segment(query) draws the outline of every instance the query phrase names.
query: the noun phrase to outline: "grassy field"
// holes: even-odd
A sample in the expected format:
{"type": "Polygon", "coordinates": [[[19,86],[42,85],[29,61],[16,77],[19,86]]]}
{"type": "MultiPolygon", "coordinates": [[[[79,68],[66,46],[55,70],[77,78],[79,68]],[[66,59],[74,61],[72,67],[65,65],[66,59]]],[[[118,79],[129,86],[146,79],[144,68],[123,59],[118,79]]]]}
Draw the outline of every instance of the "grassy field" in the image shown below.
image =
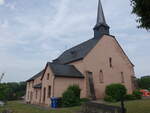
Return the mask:
{"type": "MultiPolygon", "coordinates": [[[[146,99],[148,100],[142,100],[128,101],[125,102],[125,105],[127,109],[127,113],[150,113],[150,99],[146,99]]],[[[111,105],[120,106],[120,103],[111,103],[111,105]]]]}
{"type": "Polygon", "coordinates": [[[18,101],[11,101],[10,103],[9,101],[5,107],[0,107],[0,113],[5,109],[10,109],[14,112],[12,113],[75,113],[80,110],[80,107],[63,108],[55,109],[46,109],[38,107],[31,105],[27,104],[29,105],[21,103],[18,101]]]}
{"type": "MultiPolygon", "coordinates": [[[[13,113],[78,113],[76,112],[80,111],[80,107],[63,108],[55,109],[45,109],[37,107],[36,106],[23,104],[17,101],[11,101],[13,102],[8,102],[8,103],[5,107],[1,108],[3,107],[0,107],[0,112],[1,113],[2,110],[5,109],[10,109],[14,111],[13,113]]],[[[145,100],[129,101],[125,102],[125,106],[126,106],[128,112],[126,113],[150,113],[150,98],[149,100],[145,100]]],[[[118,106],[121,104],[119,103],[111,103],[111,105],[114,105],[118,106]]]]}

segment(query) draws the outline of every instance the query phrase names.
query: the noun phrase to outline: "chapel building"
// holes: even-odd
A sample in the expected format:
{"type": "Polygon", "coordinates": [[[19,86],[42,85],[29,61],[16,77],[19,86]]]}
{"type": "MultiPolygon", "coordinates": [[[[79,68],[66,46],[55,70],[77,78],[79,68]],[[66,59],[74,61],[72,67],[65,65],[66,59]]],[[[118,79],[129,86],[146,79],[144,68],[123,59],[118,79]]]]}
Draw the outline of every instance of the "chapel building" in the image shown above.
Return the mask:
{"type": "Polygon", "coordinates": [[[50,97],[62,97],[63,92],[71,85],[76,84],[81,88],[81,98],[100,99],[105,96],[105,89],[107,85],[114,83],[120,83],[124,85],[127,89],[128,94],[131,94],[134,89],[133,80],[135,76],[134,70],[134,66],[114,36],[110,35],[109,26],[106,22],[103,11],[101,1],[99,0],[98,7],[97,22],[93,29],[94,31],[94,37],[76,46],[69,49],[64,52],[57,58],[51,62],[47,63],[43,70],[42,70],[37,74],[28,80],[27,81],[26,98],[26,102],[33,104],[48,106],[50,105],[50,97]]]}

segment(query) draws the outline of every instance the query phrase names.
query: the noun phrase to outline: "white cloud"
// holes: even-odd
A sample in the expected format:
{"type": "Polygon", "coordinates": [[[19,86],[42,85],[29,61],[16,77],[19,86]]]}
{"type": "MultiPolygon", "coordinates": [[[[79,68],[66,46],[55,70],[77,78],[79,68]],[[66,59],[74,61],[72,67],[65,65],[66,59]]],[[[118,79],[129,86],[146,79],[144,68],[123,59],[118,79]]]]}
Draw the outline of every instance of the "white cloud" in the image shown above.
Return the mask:
{"type": "Polygon", "coordinates": [[[0,25],[0,29],[7,29],[9,26],[8,20],[4,20],[0,25]]]}
{"type": "Polygon", "coordinates": [[[8,4],[4,5],[12,10],[15,10],[16,8],[15,3],[6,3],[8,4]]]}
{"type": "Polygon", "coordinates": [[[0,5],[2,5],[6,2],[4,0],[0,0],[0,5]]]}

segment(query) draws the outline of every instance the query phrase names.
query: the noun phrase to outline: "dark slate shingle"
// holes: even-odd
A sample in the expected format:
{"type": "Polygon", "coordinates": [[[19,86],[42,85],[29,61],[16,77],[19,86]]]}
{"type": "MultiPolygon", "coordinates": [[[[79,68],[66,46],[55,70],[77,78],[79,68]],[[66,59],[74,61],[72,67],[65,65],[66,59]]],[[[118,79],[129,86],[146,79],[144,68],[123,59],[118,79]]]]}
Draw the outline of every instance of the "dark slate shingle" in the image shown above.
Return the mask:
{"type": "Polygon", "coordinates": [[[41,71],[29,79],[28,78],[27,82],[32,81],[39,77],[43,75],[44,71],[43,69],[42,71],[41,71]]]}
{"type": "Polygon", "coordinates": [[[51,63],[49,62],[48,64],[51,68],[53,72],[56,77],[67,77],[80,78],[84,78],[84,77],[81,72],[76,69],[73,65],[61,64],[55,63],[51,63]]]}
{"type": "Polygon", "coordinates": [[[95,47],[95,46],[99,40],[100,40],[102,36],[99,38],[93,38],[78,45],[68,50],[67,50],[58,57],[57,59],[53,60],[53,62],[55,62],[63,64],[68,64],[68,63],[82,59],[90,52],[93,47],[95,47]]]}

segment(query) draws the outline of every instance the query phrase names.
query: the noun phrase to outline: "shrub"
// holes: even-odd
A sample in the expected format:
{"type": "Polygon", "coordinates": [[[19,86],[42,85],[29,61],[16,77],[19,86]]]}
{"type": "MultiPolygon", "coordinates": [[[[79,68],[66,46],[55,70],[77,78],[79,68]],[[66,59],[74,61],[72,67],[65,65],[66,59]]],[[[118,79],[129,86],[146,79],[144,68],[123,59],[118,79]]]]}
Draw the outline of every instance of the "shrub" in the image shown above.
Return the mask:
{"type": "Polygon", "coordinates": [[[133,90],[133,94],[136,98],[137,99],[141,99],[142,98],[142,94],[139,90],[135,90],[134,92],[133,90]]]}
{"type": "Polygon", "coordinates": [[[115,102],[115,100],[110,96],[106,95],[104,98],[104,101],[111,102],[115,102]]]}
{"type": "Polygon", "coordinates": [[[112,84],[107,86],[105,91],[106,95],[110,96],[116,101],[120,101],[121,99],[122,98],[126,95],[127,91],[127,90],[124,85],[120,84],[112,84]]]}
{"type": "Polygon", "coordinates": [[[71,85],[73,86],[69,86],[68,89],[68,90],[72,90],[73,91],[75,96],[79,98],[80,98],[80,92],[81,90],[78,85],[71,85]]]}
{"type": "Polygon", "coordinates": [[[63,106],[66,107],[70,107],[80,105],[80,90],[79,86],[75,85],[71,85],[73,86],[69,86],[67,90],[63,93],[62,102],[63,106]]]}
{"type": "Polygon", "coordinates": [[[131,94],[127,94],[126,96],[125,94],[125,100],[136,100],[136,97],[135,96],[131,94]]]}

